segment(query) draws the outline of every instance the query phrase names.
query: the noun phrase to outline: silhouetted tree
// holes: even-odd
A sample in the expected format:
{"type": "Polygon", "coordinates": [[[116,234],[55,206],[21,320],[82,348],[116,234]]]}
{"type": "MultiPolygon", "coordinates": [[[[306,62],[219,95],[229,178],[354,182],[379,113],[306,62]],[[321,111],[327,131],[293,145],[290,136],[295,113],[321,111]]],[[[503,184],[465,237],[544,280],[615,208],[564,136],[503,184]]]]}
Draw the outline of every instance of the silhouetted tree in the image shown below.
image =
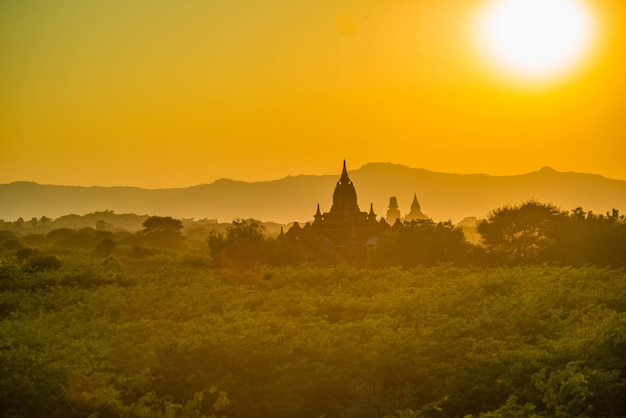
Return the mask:
{"type": "Polygon", "coordinates": [[[626,265],[626,219],[616,208],[604,215],[584,211],[580,206],[569,213],[560,211],[552,205],[531,201],[515,207],[508,206],[494,211],[484,220],[478,221],[477,230],[481,235],[482,240],[492,257],[492,261],[514,264],[523,263],[541,263],[546,262],[564,265],[580,266],[585,264],[606,265],[617,267],[626,265]]]}
{"type": "Polygon", "coordinates": [[[626,218],[615,209],[605,215],[586,212],[579,207],[571,211],[565,222],[561,223],[555,235],[555,243],[546,256],[549,261],[553,261],[563,264],[578,266],[586,264],[607,265],[616,267],[626,265],[626,218]]]}
{"type": "Polygon", "coordinates": [[[433,265],[439,263],[451,263],[459,265],[465,264],[469,261],[470,245],[466,240],[461,228],[455,226],[450,222],[440,222],[436,223],[430,220],[419,220],[408,223],[399,223],[389,229],[370,253],[370,265],[375,267],[388,266],[394,266],[411,267],[419,265],[433,265]]]}
{"type": "Polygon", "coordinates": [[[210,252],[215,264],[221,267],[235,268],[248,267],[252,265],[267,264],[268,260],[268,243],[263,234],[264,228],[260,221],[253,219],[238,219],[234,220],[224,233],[219,233],[211,230],[207,240],[210,252]]]}
{"type": "Polygon", "coordinates": [[[152,216],[144,221],[141,225],[145,228],[141,233],[148,244],[158,247],[169,248],[175,248],[179,246],[184,239],[182,235],[181,230],[183,227],[182,221],[169,217],[152,216]]]}
{"type": "Polygon", "coordinates": [[[252,218],[246,219],[237,218],[233,220],[232,225],[226,228],[226,236],[228,241],[245,240],[249,240],[256,241],[264,239],[264,227],[260,221],[252,218]]]}
{"type": "Polygon", "coordinates": [[[160,231],[179,231],[183,228],[182,221],[169,217],[165,217],[153,216],[143,221],[142,225],[147,232],[160,231]]]}
{"type": "Polygon", "coordinates": [[[304,256],[302,252],[294,242],[290,240],[284,235],[280,235],[274,240],[270,241],[269,264],[274,265],[298,265],[304,261],[304,256]]]}
{"type": "Polygon", "coordinates": [[[477,224],[477,232],[482,236],[482,242],[492,254],[500,261],[511,264],[528,263],[539,261],[543,252],[553,245],[557,232],[562,225],[567,215],[551,204],[546,204],[531,200],[517,206],[506,206],[492,211],[486,219],[480,220],[477,224]]]}

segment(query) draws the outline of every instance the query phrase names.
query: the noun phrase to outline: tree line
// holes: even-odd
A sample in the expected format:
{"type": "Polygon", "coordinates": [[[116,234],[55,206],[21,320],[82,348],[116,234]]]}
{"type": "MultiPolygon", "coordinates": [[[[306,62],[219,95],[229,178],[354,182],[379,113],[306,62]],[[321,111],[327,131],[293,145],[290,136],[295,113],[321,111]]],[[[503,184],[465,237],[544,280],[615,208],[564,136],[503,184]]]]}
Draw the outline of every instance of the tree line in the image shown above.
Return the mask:
{"type": "MultiPolygon", "coordinates": [[[[616,267],[626,266],[626,218],[615,209],[605,214],[596,214],[579,208],[566,212],[550,204],[532,200],[523,203],[495,209],[477,223],[476,232],[480,237],[480,243],[470,243],[460,227],[449,222],[436,222],[427,219],[396,224],[388,228],[375,246],[367,249],[364,267],[378,268],[398,266],[407,268],[440,264],[496,266],[510,266],[549,263],[556,265],[582,266],[588,264],[616,267]]],[[[36,249],[45,245],[73,248],[92,248],[95,255],[114,256],[124,253],[137,258],[153,255],[161,251],[185,251],[191,249],[209,256],[203,262],[222,268],[241,269],[265,265],[272,266],[309,264],[325,266],[352,263],[345,253],[337,252],[329,240],[320,235],[308,224],[303,227],[297,226],[277,236],[269,236],[261,222],[254,219],[236,219],[230,224],[217,230],[215,223],[188,229],[183,221],[169,217],[154,216],[143,219],[141,231],[134,233],[126,231],[110,231],[98,221],[95,228],[58,228],[43,234],[30,234],[19,237],[9,230],[0,231],[0,244],[7,250],[22,251],[16,256],[36,269],[56,265],[53,261],[41,259],[36,249]]]]}
{"type": "MultiPolygon", "coordinates": [[[[553,205],[532,200],[516,206],[507,206],[494,210],[484,219],[478,221],[476,229],[481,239],[479,244],[470,244],[461,228],[449,222],[435,222],[431,220],[421,220],[401,223],[389,228],[367,255],[367,267],[378,267],[400,266],[406,268],[441,264],[499,266],[510,266],[549,263],[557,265],[581,266],[588,264],[621,267],[626,265],[626,218],[615,209],[605,215],[586,212],[580,207],[568,212],[562,211],[553,205]]],[[[310,263],[326,265],[344,261],[333,249],[332,244],[319,235],[309,225],[298,229],[296,236],[290,236],[291,231],[274,239],[264,236],[262,223],[252,219],[238,219],[224,232],[210,234],[207,241],[211,254],[216,265],[226,267],[260,264],[271,265],[310,263]]]]}

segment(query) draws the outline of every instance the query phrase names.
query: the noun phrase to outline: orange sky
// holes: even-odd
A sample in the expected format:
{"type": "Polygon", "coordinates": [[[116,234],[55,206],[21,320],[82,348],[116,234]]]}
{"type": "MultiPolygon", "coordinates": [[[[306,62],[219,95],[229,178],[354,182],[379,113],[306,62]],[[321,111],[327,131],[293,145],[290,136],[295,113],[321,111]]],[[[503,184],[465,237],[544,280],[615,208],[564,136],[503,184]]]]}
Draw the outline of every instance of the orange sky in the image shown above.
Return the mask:
{"type": "Polygon", "coordinates": [[[403,0],[237,1],[186,0],[71,1],[6,0],[0,3],[0,183],[22,180],[53,184],[158,187],[179,187],[211,182],[222,177],[253,181],[279,178],[287,175],[339,173],[344,157],[352,169],[373,161],[387,161],[431,170],[457,173],[520,174],[548,165],[560,171],[592,172],[626,181],[626,3],[622,0],[601,0],[587,3],[594,10],[598,31],[591,56],[567,77],[533,88],[504,77],[479,52],[470,30],[476,11],[489,0],[403,0]]]}

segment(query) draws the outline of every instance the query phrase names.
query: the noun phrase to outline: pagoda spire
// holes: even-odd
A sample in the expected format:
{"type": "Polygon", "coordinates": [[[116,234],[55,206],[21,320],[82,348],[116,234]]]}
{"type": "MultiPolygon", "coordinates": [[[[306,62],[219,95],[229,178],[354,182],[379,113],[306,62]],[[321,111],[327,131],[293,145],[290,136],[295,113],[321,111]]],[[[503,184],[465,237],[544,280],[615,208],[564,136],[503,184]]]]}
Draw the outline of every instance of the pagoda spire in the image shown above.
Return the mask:
{"type": "Polygon", "coordinates": [[[341,177],[337,183],[333,196],[333,205],[331,208],[331,213],[351,213],[355,214],[359,212],[356,193],[354,186],[348,175],[345,158],[344,160],[341,177]]]}
{"type": "Polygon", "coordinates": [[[344,159],[343,163],[343,167],[342,174],[340,179],[340,183],[342,183],[346,184],[350,183],[350,180],[348,176],[346,165],[346,160],[344,159]]]}
{"type": "Polygon", "coordinates": [[[416,194],[415,193],[411,206],[411,210],[409,214],[405,217],[405,221],[409,221],[427,219],[427,217],[421,212],[421,208],[419,202],[418,202],[416,194]]]}
{"type": "Polygon", "coordinates": [[[417,212],[421,211],[421,208],[419,203],[417,199],[416,193],[415,192],[413,201],[411,205],[411,212],[417,212]]]}
{"type": "Polygon", "coordinates": [[[370,210],[368,215],[368,219],[373,220],[377,219],[376,218],[376,214],[374,213],[373,204],[374,203],[370,203],[370,210]]]}
{"type": "Polygon", "coordinates": [[[314,216],[315,221],[319,221],[318,222],[322,221],[323,217],[323,215],[321,213],[319,203],[317,205],[317,210],[314,216]]]}

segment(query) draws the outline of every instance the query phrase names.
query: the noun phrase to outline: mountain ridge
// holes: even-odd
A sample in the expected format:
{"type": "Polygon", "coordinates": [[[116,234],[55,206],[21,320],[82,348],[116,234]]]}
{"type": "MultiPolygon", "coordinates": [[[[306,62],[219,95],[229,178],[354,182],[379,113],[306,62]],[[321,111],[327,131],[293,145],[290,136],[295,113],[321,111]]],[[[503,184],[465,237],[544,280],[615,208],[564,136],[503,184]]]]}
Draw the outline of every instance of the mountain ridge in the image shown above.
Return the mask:
{"type": "MultiPolygon", "coordinates": [[[[203,219],[208,218],[228,222],[237,217],[252,218],[286,223],[294,221],[304,222],[312,220],[318,203],[322,212],[330,210],[334,187],[341,174],[314,175],[301,174],[268,181],[251,182],[221,178],[215,181],[182,188],[151,189],[129,186],[79,186],[42,184],[26,181],[18,181],[0,185],[0,218],[7,221],[24,218],[47,216],[52,218],[69,214],[83,214],[110,209],[117,213],[130,213],[203,219]]],[[[516,204],[531,199],[553,204],[566,211],[579,207],[601,214],[612,209],[626,209],[626,181],[607,178],[598,174],[571,172],[560,172],[548,167],[524,174],[497,176],[482,173],[464,174],[436,172],[393,163],[373,162],[348,172],[355,186],[361,210],[369,210],[370,202],[379,216],[385,217],[390,196],[396,196],[402,213],[407,213],[415,193],[425,213],[435,220],[452,220],[457,222],[469,216],[484,217],[492,210],[505,205],[516,204]]]]}

